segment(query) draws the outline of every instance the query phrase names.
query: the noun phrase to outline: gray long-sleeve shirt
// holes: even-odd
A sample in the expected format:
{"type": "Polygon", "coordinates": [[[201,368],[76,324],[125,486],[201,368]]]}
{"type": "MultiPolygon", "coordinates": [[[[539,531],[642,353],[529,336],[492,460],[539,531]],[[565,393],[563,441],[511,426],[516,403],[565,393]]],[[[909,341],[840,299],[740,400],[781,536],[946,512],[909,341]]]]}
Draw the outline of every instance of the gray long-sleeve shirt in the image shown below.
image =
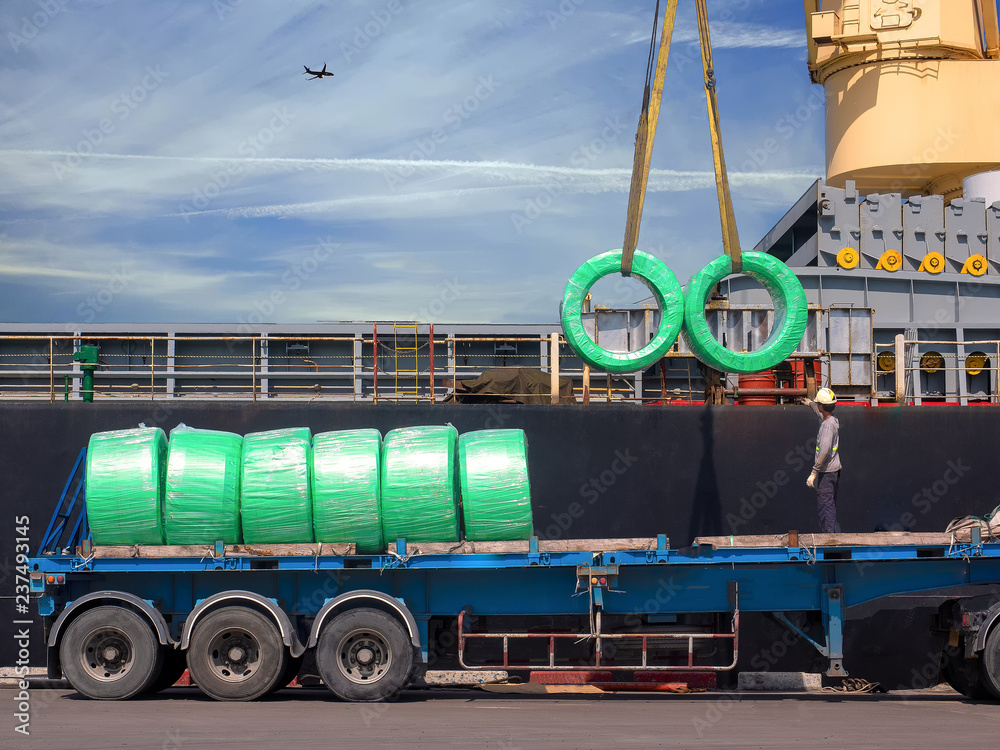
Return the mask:
{"type": "Polygon", "coordinates": [[[822,420],[817,438],[816,455],[813,471],[819,473],[840,471],[842,467],[839,455],[839,422],[836,417],[831,416],[822,420]]]}

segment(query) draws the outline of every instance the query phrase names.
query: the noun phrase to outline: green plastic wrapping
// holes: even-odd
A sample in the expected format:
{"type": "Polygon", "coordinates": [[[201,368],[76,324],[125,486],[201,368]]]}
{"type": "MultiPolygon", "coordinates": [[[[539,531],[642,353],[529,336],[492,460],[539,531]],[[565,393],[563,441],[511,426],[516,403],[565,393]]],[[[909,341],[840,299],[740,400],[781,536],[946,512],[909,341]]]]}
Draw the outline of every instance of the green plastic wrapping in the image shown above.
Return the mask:
{"type": "Polygon", "coordinates": [[[377,553],[384,550],[380,509],[380,462],[382,443],[380,432],[371,428],[321,433],[313,437],[313,462],[312,485],[313,520],[316,542],[355,542],[358,552],[377,553]]]}
{"type": "Polygon", "coordinates": [[[730,256],[721,256],[691,278],[685,293],[685,312],[683,336],[688,348],[703,363],[721,372],[749,374],[770,369],[781,363],[796,350],[801,341],[808,322],[808,305],[801,282],[782,261],[766,253],[744,252],[742,256],[744,274],[759,281],[773,300],[774,312],[773,328],[761,348],[752,352],[736,352],[723,347],[709,327],[705,313],[707,298],[717,283],[732,273],[732,262],[730,256]]]}
{"type": "Polygon", "coordinates": [[[600,348],[585,330],[582,317],[583,299],[597,280],[620,271],[623,251],[619,249],[596,256],[579,267],[568,282],[562,304],[562,325],[567,341],[582,361],[596,370],[612,373],[626,373],[644,370],[658,361],[673,345],[682,327],[684,319],[684,296],[681,286],[672,272],[660,259],[637,250],[633,257],[632,274],[650,289],[661,311],[661,320],[655,336],[647,345],[634,352],[613,352],[600,348]]]}
{"type": "Polygon", "coordinates": [[[473,541],[525,540],[531,538],[533,531],[530,492],[527,462],[527,443],[525,433],[519,429],[497,429],[464,433],[459,440],[459,459],[463,518],[466,538],[473,541]]]}
{"type": "Polygon", "coordinates": [[[243,440],[241,517],[244,542],[250,544],[287,544],[313,541],[312,507],[310,481],[312,468],[311,431],[307,428],[292,428],[247,434],[243,440]]]}
{"type": "Polygon", "coordinates": [[[383,536],[390,544],[401,537],[414,542],[451,542],[459,539],[459,494],[457,470],[458,431],[452,426],[425,426],[392,430],[385,437],[382,455],[381,488],[381,509],[383,536]]]}
{"type": "Polygon", "coordinates": [[[241,542],[240,521],[240,481],[243,437],[234,433],[178,427],[171,432],[168,448],[164,508],[164,533],[167,544],[211,544],[220,540],[228,545],[241,542]]]}
{"type": "Polygon", "coordinates": [[[138,428],[92,434],[88,447],[85,488],[87,515],[93,542],[98,545],[163,545],[163,505],[166,465],[167,441],[163,430],[158,428],[138,428]]]}

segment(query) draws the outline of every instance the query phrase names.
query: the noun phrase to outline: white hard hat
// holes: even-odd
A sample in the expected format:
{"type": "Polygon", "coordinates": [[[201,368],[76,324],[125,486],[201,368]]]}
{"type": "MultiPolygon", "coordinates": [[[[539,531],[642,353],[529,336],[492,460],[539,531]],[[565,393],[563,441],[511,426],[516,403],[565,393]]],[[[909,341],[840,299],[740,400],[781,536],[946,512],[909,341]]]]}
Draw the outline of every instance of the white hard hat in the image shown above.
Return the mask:
{"type": "Polygon", "coordinates": [[[836,404],[837,398],[834,392],[828,388],[820,388],[815,399],[818,404],[829,405],[836,404]]]}

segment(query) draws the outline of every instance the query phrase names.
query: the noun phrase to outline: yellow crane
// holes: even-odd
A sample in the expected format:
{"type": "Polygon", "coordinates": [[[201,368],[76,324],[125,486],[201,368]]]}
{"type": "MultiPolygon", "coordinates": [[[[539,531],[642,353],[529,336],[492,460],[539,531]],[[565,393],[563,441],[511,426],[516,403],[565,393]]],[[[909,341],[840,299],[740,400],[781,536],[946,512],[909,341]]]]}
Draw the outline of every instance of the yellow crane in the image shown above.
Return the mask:
{"type": "Polygon", "coordinates": [[[826,182],[842,188],[846,180],[854,180],[861,193],[942,194],[947,199],[960,195],[963,179],[1000,167],[1000,140],[996,123],[1000,118],[1000,39],[996,0],[822,0],[805,0],[805,14],[811,79],[826,89],[826,182]]]}

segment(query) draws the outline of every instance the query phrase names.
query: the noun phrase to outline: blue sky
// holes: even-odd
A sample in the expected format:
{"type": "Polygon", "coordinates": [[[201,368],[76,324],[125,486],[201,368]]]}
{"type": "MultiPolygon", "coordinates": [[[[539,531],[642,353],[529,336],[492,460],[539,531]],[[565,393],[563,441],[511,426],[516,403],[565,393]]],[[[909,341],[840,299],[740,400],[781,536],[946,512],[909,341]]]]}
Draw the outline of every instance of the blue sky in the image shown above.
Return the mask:
{"type": "MultiPolygon", "coordinates": [[[[554,322],[566,281],[581,261],[622,244],[628,188],[654,2],[578,0],[391,0],[320,2],[239,0],[6,0],[0,28],[0,322],[115,323],[213,322],[309,323],[328,320],[418,320],[426,322],[554,322]],[[325,63],[336,77],[307,82],[301,68],[325,63]]],[[[808,81],[802,2],[795,0],[715,0],[709,1],[726,147],[742,244],[749,250],[824,169],[822,90],[808,81]],[[771,138],[779,145],[773,154],[761,148],[771,138]]],[[[639,247],[664,258],[683,282],[722,251],[692,2],[682,2],[668,72],[639,247]]],[[[636,290],[618,285],[597,302],[630,303],[636,290]]]]}

